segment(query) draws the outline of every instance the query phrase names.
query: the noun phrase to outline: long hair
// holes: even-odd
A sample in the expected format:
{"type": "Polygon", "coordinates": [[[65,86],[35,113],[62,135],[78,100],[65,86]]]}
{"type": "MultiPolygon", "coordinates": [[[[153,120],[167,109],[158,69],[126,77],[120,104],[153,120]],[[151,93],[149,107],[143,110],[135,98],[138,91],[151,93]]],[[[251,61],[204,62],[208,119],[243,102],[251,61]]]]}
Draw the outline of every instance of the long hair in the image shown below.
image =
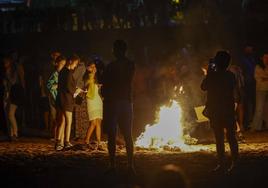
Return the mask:
{"type": "MultiPolygon", "coordinates": [[[[85,58],[81,60],[84,61],[86,67],[88,67],[94,64],[97,70],[96,63],[90,58],[85,58]]],[[[90,73],[87,69],[84,75],[83,74],[83,79],[85,83],[87,83],[85,82],[89,79],[89,75],[90,73]]],[[[94,83],[98,84],[96,83],[98,83],[97,76],[95,73],[94,78],[94,83]]]]}
{"type": "Polygon", "coordinates": [[[59,63],[64,60],[66,61],[66,58],[62,55],[61,55],[57,57],[55,61],[55,64],[57,67],[58,63],[59,63]]]}
{"type": "Polygon", "coordinates": [[[73,62],[77,60],[80,61],[80,57],[76,54],[73,54],[73,55],[69,57],[67,63],[66,61],[66,66],[68,66],[73,62]]]}

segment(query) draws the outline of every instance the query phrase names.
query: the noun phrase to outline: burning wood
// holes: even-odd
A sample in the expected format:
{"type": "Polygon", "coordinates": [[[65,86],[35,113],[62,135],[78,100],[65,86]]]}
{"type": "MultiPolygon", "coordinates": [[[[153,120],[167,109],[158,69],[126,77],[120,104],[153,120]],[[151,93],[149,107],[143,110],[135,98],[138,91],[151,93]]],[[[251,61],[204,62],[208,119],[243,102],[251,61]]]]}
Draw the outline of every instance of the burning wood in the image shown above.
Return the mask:
{"type": "Polygon", "coordinates": [[[173,99],[170,106],[162,106],[158,114],[158,117],[154,125],[146,125],[145,130],[137,139],[136,144],[138,150],[157,150],[180,151],[186,151],[184,152],[191,151],[200,150],[200,147],[196,147],[190,146],[197,144],[197,139],[190,137],[190,135],[183,135],[183,127],[181,121],[182,117],[182,113],[181,108],[178,102],[173,99]]]}

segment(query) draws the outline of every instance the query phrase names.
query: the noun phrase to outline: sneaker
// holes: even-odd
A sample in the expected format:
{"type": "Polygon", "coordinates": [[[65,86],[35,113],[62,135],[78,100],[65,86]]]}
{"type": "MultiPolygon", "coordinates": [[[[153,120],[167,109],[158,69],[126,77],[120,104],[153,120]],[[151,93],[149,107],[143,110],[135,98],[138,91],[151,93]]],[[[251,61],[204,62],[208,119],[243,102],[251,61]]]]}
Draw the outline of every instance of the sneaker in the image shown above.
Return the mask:
{"type": "Polygon", "coordinates": [[[73,146],[70,142],[66,142],[64,145],[65,150],[66,149],[69,149],[73,147],[73,146]]]}

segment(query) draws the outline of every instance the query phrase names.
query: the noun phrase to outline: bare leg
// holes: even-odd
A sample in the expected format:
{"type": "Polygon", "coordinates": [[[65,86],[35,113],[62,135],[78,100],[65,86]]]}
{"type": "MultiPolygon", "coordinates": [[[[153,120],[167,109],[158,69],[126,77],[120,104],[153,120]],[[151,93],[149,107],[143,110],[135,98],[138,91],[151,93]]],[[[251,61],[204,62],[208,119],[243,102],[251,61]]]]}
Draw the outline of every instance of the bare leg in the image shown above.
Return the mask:
{"type": "Polygon", "coordinates": [[[95,120],[92,121],[91,120],[86,134],[85,141],[86,144],[89,144],[90,139],[93,132],[96,126],[95,120]]]}
{"type": "Polygon", "coordinates": [[[101,122],[102,120],[101,119],[97,119],[96,122],[96,136],[98,144],[99,145],[101,141],[101,122]]]}
{"type": "Polygon", "coordinates": [[[62,121],[60,125],[60,127],[62,127],[59,131],[58,129],[59,138],[61,145],[64,145],[65,132],[66,122],[65,118],[66,117],[62,116],[63,117],[62,121]]]}
{"type": "Polygon", "coordinates": [[[56,135],[57,140],[59,140],[61,145],[64,145],[64,138],[65,122],[65,118],[63,113],[59,111],[57,115],[57,137],[56,135]]]}
{"type": "Polygon", "coordinates": [[[66,123],[65,130],[65,141],[66,143],[70,142],[71,127],[72,123],[72,112],[66,111],[64,113],[66,123]]]}
{"type": "Polygon", "coordinates": [[[13,136],[17,137],[18,135],[17,123],[15,115],[17,108],[17,106],[13,104],[10,104],[8,115],[9,120],[11,124],[11,128],[10,135],[12,138],[13,136]]]}
{"type": "Polygon", "coordinates": [[[240,126],[237,120],[236,123],[236,132],[240,132],[241,131],[240,126]]]}

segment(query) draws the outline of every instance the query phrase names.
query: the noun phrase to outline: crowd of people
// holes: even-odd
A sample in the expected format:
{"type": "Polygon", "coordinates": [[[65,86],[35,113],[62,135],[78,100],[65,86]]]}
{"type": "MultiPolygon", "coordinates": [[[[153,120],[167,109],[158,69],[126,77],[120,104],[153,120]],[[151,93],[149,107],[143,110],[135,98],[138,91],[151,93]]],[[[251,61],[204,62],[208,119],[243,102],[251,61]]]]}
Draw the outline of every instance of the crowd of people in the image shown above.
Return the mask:
{"type": "MultiPolygon", "coordinates": [[[[207,63],[196,65],[191,63],[190,47],[182,49],[181,54],[184,54],[184,64],[178,64],[173,56],[170,60],[171,64],[156,64],[152,66],[139,64],[136,65],[126,57],[127,45],[123,40],[116,40],[112,51],[116,59],[106,66],[99,58],[90,58],[83,56],[73,55],[67,58],[61,53],[56,51],[51,54],[51,61],[42,66],[38,74],[39,100],[34,100],[39,103],[40,112],[45,128],[51,130],[51,135],[55,141],[55,150],[60,151],[72,148],[71,135],[73,124],[76,132],[81,132],[76,135],[82,135],[83,143],[88,147],[92,147],[91,141],[93,133],[96,133],[96,145],[93,149],[103,150],[102,142],[102,132],[107,133],[111,170],[115,170],[115,157],[117,129],[117,123],[125,141],[128,157],[129,170],[134,172],[133,159],[133,142],[132,138],[133,104],[140,100],[143,106],[147,105],[145,96],[158,107],[168,102],[174,95],[174,86],[183,86],[184,100],[183,109],[186,113],[185,122],[195,118],[191,111],[196,106],[202,103],[206,105],[204,113],[209,118],[215,134],[220,162],[220,166],[224,164],[223,129],[227,128],[227,134],[234,160],[238,159],[238,150],[236,132],[240,138],[243,131],[258,131],[267,130],[268,126],[267,115],[268,89],[268,52],[263,51],[257,59],[252,45],[246,45],[243,52],[243,56],[237,61],[230,64],[231,56],[228,51],[219,51],[216,56],[207,63]],[[197,91],[200,79],[206,75],[206,79],[202,82],[202,89],[208,91],[207,96],[202,98],[197,91]],[[135,89],[131,90],[133,84],[135,89]],[[201,74],[203,69],[204,75],[201,74]]],[[[25,78],[27,74],[22,63],[14,61],[18,58],[14,54],[3,56],[1,66],[1,130],[6,121],[7,133],[11,141],[17,141],[20,130],[16,113],[20,107],[25,106],[25,97],[27,89],[25,78]]],[[[27,112],[21,113],[24,118],[27,112]]],[[[153,114],[157,108],[152,108],[153,114]]]]}

